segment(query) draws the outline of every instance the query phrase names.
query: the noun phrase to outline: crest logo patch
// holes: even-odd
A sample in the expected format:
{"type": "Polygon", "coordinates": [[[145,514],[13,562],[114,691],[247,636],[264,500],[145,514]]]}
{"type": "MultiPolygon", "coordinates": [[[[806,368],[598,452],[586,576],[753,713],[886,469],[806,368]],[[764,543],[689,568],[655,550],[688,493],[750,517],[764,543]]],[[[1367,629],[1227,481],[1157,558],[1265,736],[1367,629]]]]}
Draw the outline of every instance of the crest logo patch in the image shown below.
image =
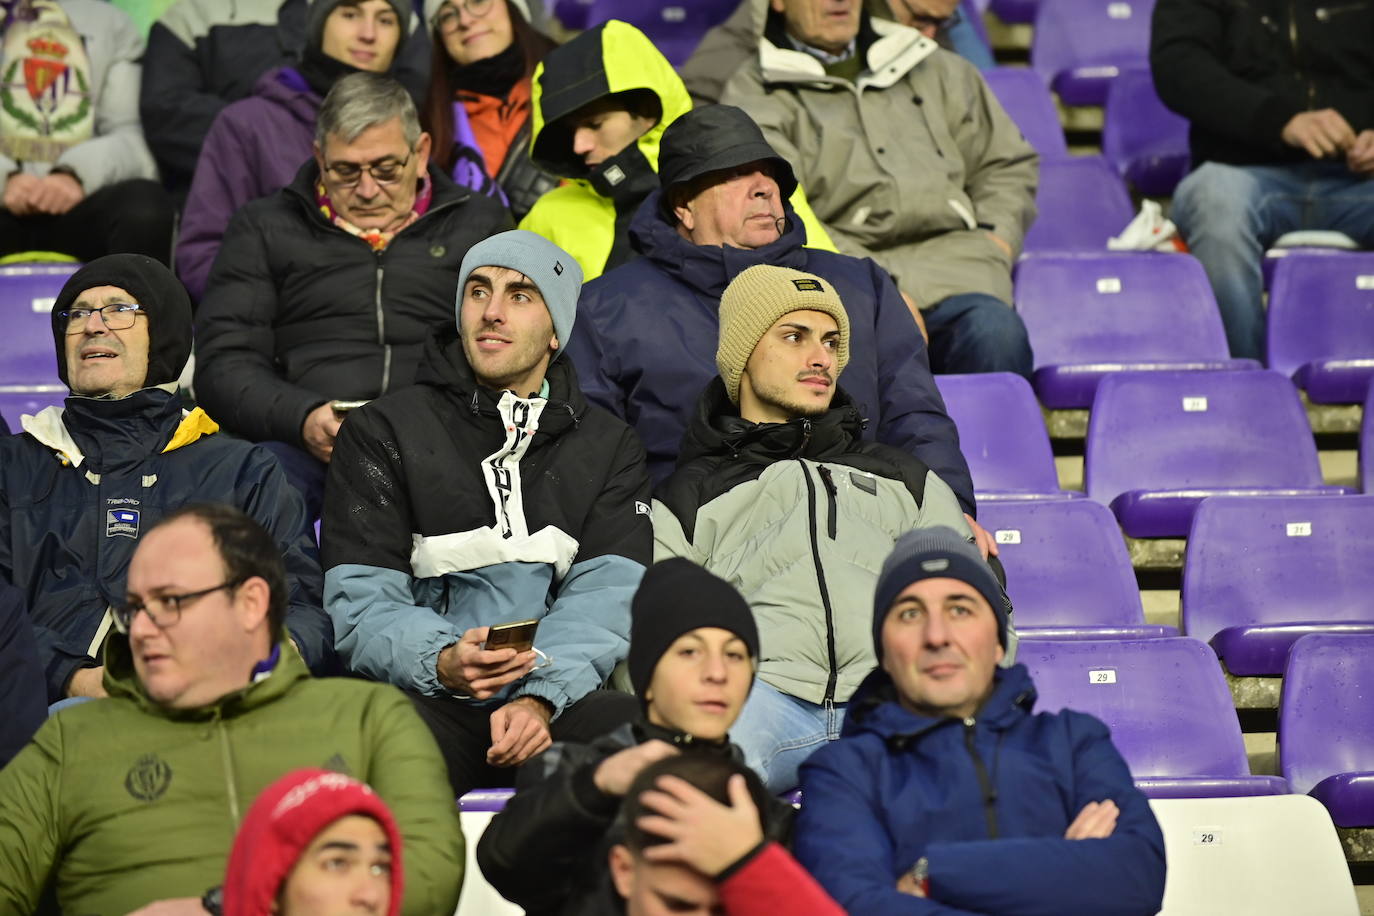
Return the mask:
{"type": "Polygon", "coordinates": [[[800,291],[806,291],[823,292],[824,288],[818,281],[807,278],[799,278],[791,281],[796,288],[800,291]]]}
{"type": "Polygon", "coordinates": [[[120,508],[107,510],[107,522],[106,537],[120,536],[132,538],[137,538],[139,533],[140,517],[140,511],[135,509],[120,508]]]}
{"type": "Polygon", "coordinates": [[[651,515],[651,509],[649,505],[641,501],[635,501],[635,510],[637,515],[651,515]]]}
{"type": "Polygon", "coordinates": [[[169,787],[173,775],[170,766],[155,754],[148,754],[139,758],[126,774],[125,786],[130,795],[137,800],[145,802],[152,802],[163,796],[169,787]]]}

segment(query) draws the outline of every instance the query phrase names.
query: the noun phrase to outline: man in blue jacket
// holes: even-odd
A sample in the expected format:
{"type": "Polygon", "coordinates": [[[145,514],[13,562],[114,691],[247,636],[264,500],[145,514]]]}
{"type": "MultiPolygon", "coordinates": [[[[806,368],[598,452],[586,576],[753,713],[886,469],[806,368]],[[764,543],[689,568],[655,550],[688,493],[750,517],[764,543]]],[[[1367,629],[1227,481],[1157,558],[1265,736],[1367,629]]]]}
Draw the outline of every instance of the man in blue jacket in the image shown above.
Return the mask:
{"type": "Polygon", "coordinates": [[[795,846],[797,857],[848,912],[870,914],[992,914],[1018,916],[1082,913],[1150,916],[1161,907],[1165,878],[1164,842],[1157,821],[1101,721],[1077,711],[1032,714],[1037,693],[1023,664],[1001,669],[1007,626],[996,581],[970,545],[948,528],[916,530],[900,539],[883,567],[875,593],[873,639],[880,666],[854,694],[840,740],[820,749],[800,768],[804,799],[795,846]]]}
{"type": "Polygon", "coordinates": [[[850,317],[853,358],[846,371],[846,388],[867,421],[863,437],[903,449],[921,460],[954,490],[986,555],[992,542],[976,524],[972,483],[955,428],[934,383],[923,337],[891,277],[873,261],[807,248],[804,228],[787,201],[797,183],[790,164],[776,155],[748,114],[731,106],[708,106],[683,116],[666,130],[661,141],[660,172],[662,190],[653,193],[637,211],[630,228],[631,243],[644,256],[587,284],[578,306],[583,329],[569,349],[588,398],[627,420],[645,443],[651,476],[657,484],[671,474],[698,395],[716,375],[715,354],[719,336],[718,305],[724,289],[742,270],[764,263],[818,275],[833,284],[850,317]]]}

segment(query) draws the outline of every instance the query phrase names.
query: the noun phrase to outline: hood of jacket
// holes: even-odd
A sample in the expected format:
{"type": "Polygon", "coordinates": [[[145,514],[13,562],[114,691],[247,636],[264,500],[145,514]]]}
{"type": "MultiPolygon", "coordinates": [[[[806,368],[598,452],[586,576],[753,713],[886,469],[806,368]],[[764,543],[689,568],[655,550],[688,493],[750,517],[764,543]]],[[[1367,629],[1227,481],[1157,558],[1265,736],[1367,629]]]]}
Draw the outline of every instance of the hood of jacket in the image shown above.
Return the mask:
{"type": "Polygon", "coordinates": [[[64,408],[51,406],[34,415],[22,417],[23,431],[54,452],[64,465],[79,467],[85,464],[92,473],[101,474],[135,464],[153,454],[170,452],[217,432],[218,426],[200,407],[186,413],[182,408],[179,396],[160,388],[140,389],[126,398],[111,400],[72,396],[66,399],[64,408]]]}
{"type": "Polygon", "coordinates": [[[282,66],[266,71],[254,85],[253,96],[278,106],[289,113],[298,121],[309,126],[312,134],[317,115],[323,103],[323,97],[314,91],[295,67],[282,66]]]}
{"type": "Polygon", "coordinates": [[[865,423],[853,399],[837,385],[830,409],[820,417],[800,418],[783,423],[752,423],[739,416],[738,408],[730,402],[722,378],[715,376],[701,396],[683,439],[679,467],[699,458],[729,456],[760,464],[770,464],[777,461],[802,458],[820,461],[846,453],[860,440],[865,423]]]}
{"type": "MultiPolygon", "coordinates": [[[[875,734],[891,746],[903,746],[945,723],[958,720],[948,717],[927,717],[908,710],[897,699],[896,688],[890,676],[883,668],[877,667],[867,676],[851,697],[840,737],[849,737],[866,733],[875,734]]],[[[1026,665],[1019,663],[1006,668],[994,668],[994,691],[973,718],[995,730],[1005,730],[1031,713],[1038,696],[1026,665]]]]}
{"type": "Polygon", "coordinates": [[[806,270],[807,256],[803,250],[806,240],[806,229],[788,201],[782,201],[786,229],[776,241],[755,249],[746,249],[729,246],[698,245],[681,236],[659,210],[662,190],[654,190],[637,210],[629,230],[632,247],[666,273],[709,299],[719,300],[729,282],[743,270],[761,264],[806,270]]]}
{"type": "Polygon", "coordinates": [[[660,140],[666,127],[693,107],[685,85],[667,60],[641,31],[620,20],[609,20],[551,52],[537,68],[532,81],[532,121],[531,158],[545,171],[565,178],[598,180],[613,165],[619,165],[633,179],[643,164],[656,175],[660,140]],[[661,114],[658,122],[622,153],[591,169],[572,150],[572,134],[557,122],[566,115],[601,97],[632,90],[649,90],[658,98],[661,114]]]}

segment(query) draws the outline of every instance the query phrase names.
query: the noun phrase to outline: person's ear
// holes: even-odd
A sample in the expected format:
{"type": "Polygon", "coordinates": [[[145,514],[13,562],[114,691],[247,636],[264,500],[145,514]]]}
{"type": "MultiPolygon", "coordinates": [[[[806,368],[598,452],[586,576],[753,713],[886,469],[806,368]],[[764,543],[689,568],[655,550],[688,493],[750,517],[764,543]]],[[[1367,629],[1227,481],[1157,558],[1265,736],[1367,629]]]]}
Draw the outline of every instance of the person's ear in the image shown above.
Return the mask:
{"type": "Polygon", "coordinates": [[[270,586],[261,576],[253,576],[241,583],[236,592],[235,601],[236,611],[241,626],[245,632],[255,631],[267,619],[270,602],[270,586]]]}
{"type": "Polygon", "coordinates": [[[418,173],[424,173],[426,172],[433,141],[427,132],[422,132],[415,149],[415,154],[418,159],[418,173]]]}
{"type": "Polygon", "coordinates": [[[779,13],[783,13],[785,8],[784,0],[771,0],[770,4],[772,11],[779,13]]]}
{"type": "Polygon", "coordinates": [[[551,351],[556,351],[560,348],[560,343],[557,336],[552,336],[550,342],[549,347],[551,351]]]}
{"type": "Polygon", "coordinates": [[[999,642],[995,656],[995,661],[1000,664],[1005,656],[1005,649],[999,642]]]}
{"type": "Polygon", "coordinates": [[[608,855],[608,859],[611,876],[617,891],[622,898],[628,899],[632,893],[633,885],[634,860],[632,855],[626,846],[618,844],[611,848],[608,855]]]}
{"type": "Polygon", "coordinates": [[[689,232],[695,228],[695,215],[689,204],[686,205],[674,206],[673,211],[679,222],[682,227],[689,232]]]}

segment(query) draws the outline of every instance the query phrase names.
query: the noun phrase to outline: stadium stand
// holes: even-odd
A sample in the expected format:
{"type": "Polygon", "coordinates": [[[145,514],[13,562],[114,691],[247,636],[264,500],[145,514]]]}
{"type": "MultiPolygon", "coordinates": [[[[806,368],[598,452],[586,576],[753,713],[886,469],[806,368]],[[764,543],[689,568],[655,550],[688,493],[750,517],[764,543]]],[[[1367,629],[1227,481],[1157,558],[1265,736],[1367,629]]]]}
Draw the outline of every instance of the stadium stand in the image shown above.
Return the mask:
{"type": "Polygon", "coordinates": [[[1155,91],[1149,69],[1133,68],[1121,72],[1110,84],[1104,106],[1102,140],[1103,155],[1129,185],[1143,196],[1168,197],[1189,169],[1188,121],[1165,107],[1155,91]]]}
{"type": "Polygon", "coordinates": [[[1043,160],[1039,163],[1039,183],[1036,198],[1038,214],[1026,235],[1023,250],[1028,255],[1058,251],[1104,251],[1108,239],[1122,231],[1134,216],[1134,209],[1123,181],[1101,156],[1043,160]]]}
{"type": "Polygon", "coordinates": [[[1108,86],[1124,69],[1147,67],[1153,0],[1041,0],[1035,15],[1035,26],[1031,49],[1031,66],[1056,93],[1064,104],[1069,106],[1102,105],[1106,102],[1108,86]]]}
{"type": "Polygon", "coordinates": [[[989,501],[980,506],[979,520],[999,546],[999,558],[1006,569],[1008,594],[1015,608],[1017,633],[1023,639],[1115,639],[1178,636],[1176,627],[1147,624],[1131,563],[1113,515],[1105,506],[1087,499],[1036,501],[989,501]]]}
{"type": "Polygon", "coordinates": [[[1374,376],[1374,252],[1350,252],[1338,256],[1291,254],[1281,259],[1274,268],[1267,314],[1267,365],[1289,376],[1316,403],[1357,403],[1363,399],[1374,376]]]}
{"type": "Polygon", "coordinates": [[[1341,497],[1229,497],[1204,499],[1196,511],[1188,541],[1181,596],[1183,626],[1186,634],[1210,643],[1231,673],[1238,676],[1276,676],[1282,674],[1290,646],[1303,634],[1327,631],[1374,632],[1374,567],[1367,561],[1374,546],[1374,495],[1341,497]]]}
{"type": "Polygon", "coordinates": [[[996,67],[983,73],[983,77],[1003,107],[1020,129],[1023,135],[1044,160],[1069,157],[1064,133],[1054,101],[1042,80],[1032,71],[1026,68],[996,67]]]}
{"type": "Polygon", "coordinates": [[[1292,383],[1277,372],[1276,371],[1120,372],[1102,379],[1094,399],[1085,446],[1084,479],[1088,496],[1111,507],[1127,535],[1137,538],[1186,537],[1196,505],[1209,495],[1340,495],[1347,488],[1326,486],[1306,414],[1292,383]]]}
{"type": "Polygon", "coordinates": [[[1026,325],[1036,362],[1033,384],[1042,403],[1052,409],[1089,407],[1101,378],[1120,371],[1261,368],[1255,360],[1231,360],[1220,316],[1207,276],[1198,262],[1185,254],[1119,253],[1046,255],[1028,259],[1017,268],[1015,306],[1026,325]]]}
{"type": "Polygon", "coordinates": [[[676,0],[672,2],[647,3],[642,0],[558,0],[553,9],[554,14],[566,30],[581,31],[612,19],[617,19],[630,23],[644,32],[675,67],[684,63],[691,55],[707,30],[721,23],[735,11],[741,0],[676,0]]]}

